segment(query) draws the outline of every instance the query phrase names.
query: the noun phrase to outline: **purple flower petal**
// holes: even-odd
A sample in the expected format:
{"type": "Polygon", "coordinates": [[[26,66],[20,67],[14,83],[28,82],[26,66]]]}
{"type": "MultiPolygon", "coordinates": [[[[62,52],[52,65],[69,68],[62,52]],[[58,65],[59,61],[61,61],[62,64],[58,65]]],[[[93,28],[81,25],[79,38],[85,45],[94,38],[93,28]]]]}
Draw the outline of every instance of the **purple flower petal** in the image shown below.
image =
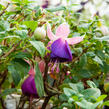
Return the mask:
{"type": "Polygon", "coordinates": [[[57,40],[53,42],[53,44],[51,46],[51,58],[54,62],[56,59],[61,62],[71,61],[72,59],[72,54],[69,46],[66,40],[64,40],[60,38],[60,39],[57,40]]]}
{"type": "Polygon", "coordinates": [[[29,76],[24,82],[22,85],[22,88],[21,86],[23,94],[27,96],[32,96],[36,98],[38,98],[38,96],[35,83],[34,76],[29,76]]]}

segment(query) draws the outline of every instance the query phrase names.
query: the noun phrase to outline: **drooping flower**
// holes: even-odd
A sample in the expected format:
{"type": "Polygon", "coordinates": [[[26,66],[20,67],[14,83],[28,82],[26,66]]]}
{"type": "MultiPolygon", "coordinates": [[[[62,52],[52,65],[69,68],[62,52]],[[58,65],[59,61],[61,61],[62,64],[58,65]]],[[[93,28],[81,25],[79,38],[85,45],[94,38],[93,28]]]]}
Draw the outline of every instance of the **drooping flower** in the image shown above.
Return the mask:
{"type": "MultiPolygon", "coordinates": [[[[32,65],[29,66],[31,67],[28,73],[29,75],[23,83],[21,87],[23,94],[30,97],[33,96],[31,97],[39,98],[36,87],[34,77],[35,79],[35,71],[32,65]]],[[[42,73],[44,72],[45,65],[44,61],[41,60],[39,63],[39,68],[42,73]]],[[[26,62],[30,64],[27,60],[26,62]]]]}
{"type": "Polygon", "coordinates": [[[39,97],[37,91],[34,78],[35,74],[33,67],[31,67],[30,71],[27,73],[29,73],[29,77],[27,77],[25,81],[23,83],[21,87],[23,94],[27,96],[32,97],[30,96],[37,98],[39,97]]]}
{"type": "Polygon", "coordinates": [[[54,66],[51,68],[54,70],[55,66],[59,72],[58,68],[59,69],[57,66],[59,66],[57,63],[61,62],[65,62],[72,61],[72,55],[71,50],[69,46],[69,45],[73,45],[78,43],[82,41],[83,39],[83,37],[79,37],[67,38],[70,32],[69,25],[64,23],[60,25],[56,30],[55,36],[51,30],[51,26],[48,24],[47,28],[47,32],[48,38],[52,41],[51,48],[51,52],[50,57],[53,62],[55,62],[54,66]]]}

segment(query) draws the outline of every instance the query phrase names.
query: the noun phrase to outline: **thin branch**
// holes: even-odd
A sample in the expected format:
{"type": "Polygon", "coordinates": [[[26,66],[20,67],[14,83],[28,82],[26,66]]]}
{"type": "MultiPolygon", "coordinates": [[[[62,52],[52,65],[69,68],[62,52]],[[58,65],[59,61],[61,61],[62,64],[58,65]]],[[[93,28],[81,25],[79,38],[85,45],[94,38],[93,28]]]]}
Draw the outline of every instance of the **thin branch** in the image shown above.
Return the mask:
{"type": "Polygon", "coordinates": [[[52,96],[47,96],[49,97],[46,97],[42,106],[42,109],[46,109],[46,107],[51,97],[52,96]]]}
{"type": "Polygon", "coordinates": [[[14,46],[13,44],[12,50],[11,48],[4,56],[3,54],[3,58],[5,58],[9,55],[14,51],[15,51],[17,47],[20,43],[21,41],[19,43],[14,46]]]}
{"type": "Polygon", "coordinates": [[[2,97],[0,97],[0,102],[2,106],[2,109],[6,109],[6,106],[4,104],[4,99],[3,101],[2,97]]]}
{"type": "Polygon", "coordinates": [[[23,109],[25,103],[28,99],[27,96],[21,95],[19,103],[16,109],[23,109]]]}
{"type": "Polygon", "coordinates": [[[3,74],[2,79],[0,83],[0,89],[5,80],[7,76],[7,70],[5,70],[3,74]]]}
{"type": "Polygon", "coordinates": [[[6,7],[2,12],[0,15],[1,17],[5,12],[7,8],[8,8],[10,3],[8,3],[6,7]]]}

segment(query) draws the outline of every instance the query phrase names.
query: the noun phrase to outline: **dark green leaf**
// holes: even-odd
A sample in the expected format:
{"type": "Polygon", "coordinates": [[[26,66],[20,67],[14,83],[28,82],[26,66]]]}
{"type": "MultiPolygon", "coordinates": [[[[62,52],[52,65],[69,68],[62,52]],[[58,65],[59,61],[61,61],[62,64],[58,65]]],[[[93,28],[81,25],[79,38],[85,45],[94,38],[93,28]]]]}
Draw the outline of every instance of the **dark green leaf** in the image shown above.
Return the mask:
{"type": "Polygon", "coordinates": [[[19,81],[20,83],[21,77],[18,70],[17,71],[15,67],[17,66],[13,65],[9,65],[8,68],[8,70],[11,74],[15,85],[18,85],[19,81]]]}
{"type": "Polygon", "coordinates": [[[35,77],[35,81],[36,87],[38,94],[40,97],[44,96],[44,91],[43,78],[39,68],[38,63],[36,63],[35,66],[35,74],[36,72],[35,77]]]}
{"type": "Polygon", "coordinates": [[[89,70],[85,69],[80,69],[80,71],[78,71],[78,76],[81,78],[90,78],[92,74],[91,73],[89,70]]]}
{"type": "Polygon", "coordinates": [[[31,54],[24,52],[20,52],[16,54],[15,57],[16,58],[26,58],[24,57],[28,58],[32,58],[31,54]]]}
{"type": "Polygon", "coordinates": [[[25,61],[22,59],[13,59],[15,60],[11,61],[10,65],[8,66],[8,70],[11,74],[14,82],[16,86],[17,84],[18,86],[19,81],[20,83],[21,78],[22,78],[26,75],[27,75],[30,68],[29,64],[25,61]]]}
{"type": "Polygon", "coordinates": [[[84,67],[87,63],[87,58],[86,54],[85,54],[81,56],[80,59],[79,63],[79,67],[84,67]]]}
{"type": "Polygon", "coordinates": [[[11,89],[7,89],[3,91],[0,95],[0,97],[4,96],[17,92],[17,89],[13,88],[11,89]]]}

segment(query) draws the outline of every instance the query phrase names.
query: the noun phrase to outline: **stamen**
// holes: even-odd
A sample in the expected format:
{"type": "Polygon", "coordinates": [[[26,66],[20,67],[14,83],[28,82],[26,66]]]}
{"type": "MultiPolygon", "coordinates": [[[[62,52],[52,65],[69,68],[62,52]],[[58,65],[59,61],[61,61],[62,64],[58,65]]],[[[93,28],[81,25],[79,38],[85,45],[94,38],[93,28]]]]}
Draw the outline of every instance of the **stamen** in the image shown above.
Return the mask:
{"type": "Polygon", "coordinates": [[[56,73],[59,73],[60,69],[59,68],[59,62],[58,64],[57,62],[56,73]]]}

